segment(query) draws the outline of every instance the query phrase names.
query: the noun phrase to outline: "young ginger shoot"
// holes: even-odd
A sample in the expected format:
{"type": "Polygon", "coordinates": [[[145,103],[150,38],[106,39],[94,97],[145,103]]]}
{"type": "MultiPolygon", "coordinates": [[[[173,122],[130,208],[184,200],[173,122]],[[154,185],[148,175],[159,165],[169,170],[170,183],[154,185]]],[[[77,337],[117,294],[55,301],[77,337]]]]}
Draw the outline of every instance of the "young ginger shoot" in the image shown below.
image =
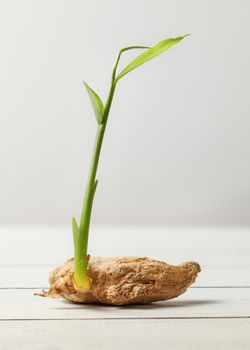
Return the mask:
{"type": "Polygon", "coordinates": [[[102,145],[106,127],[111,106],[114,94],[118,81],[128,73],[167,50],[182,40],[182,39],[189,34],[175,38],[169,38],[161,41],[152,47],[142,46],[132,46],[121,49],[117,57],[112,73],[111,84],[107,100],[104,106],[100,98],[93,89],[92,89],[85,83],[84,83],[90,99],[93,108],[97,123],[97,128],[95,140],[86,188],[84,198],[80,222],[80,226],[77,223],[74,217],[72,222],[74,245],[74,273],[73,278],[76,289],[80,291],[87,292],[90,287],[90,282],[87,271],[89,258],[87,249],[90,223],[93,201],[98,181],[96,178],[97,169],[102,145]],[[117,73],[117,69],[121,56],[124,52],[133,49],[141,49],[146,50],[125,67],[118,75],[117,73]]]}

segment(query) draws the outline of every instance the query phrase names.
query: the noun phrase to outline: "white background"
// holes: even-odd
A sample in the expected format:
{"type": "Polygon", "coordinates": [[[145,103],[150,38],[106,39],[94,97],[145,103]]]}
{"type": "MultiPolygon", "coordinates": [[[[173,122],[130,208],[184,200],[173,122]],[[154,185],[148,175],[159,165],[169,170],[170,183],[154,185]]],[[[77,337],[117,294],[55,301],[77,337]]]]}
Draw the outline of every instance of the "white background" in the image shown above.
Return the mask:
{"type": "MultiPolygon", "coordinates": [[[[125,0],[106,0],[102,1],[70,0],[1,0],[0,5],[0,114],[1,118],[0,129],[0,224],[69,224],[73,215],[79,218],[83,192],[87,174],[95,131],[95,119],[81,81],[85,80],[105,99],[115,56],[121,47],[132,45],[152,45],[165,38],[189,33],[193,34],[166,53],[126,76],[120,81],[111,111],[98,174],[99,184],[95,198],[93,222],[99,224],[220,225],[250,225],[250,123],[249,112],[250,50],[249,45],[250,23],[250,2],[242,0],[172,0],[125,0]]],[[[122,65],[132,59],[133,53],[127,53],[122,65]]]]}

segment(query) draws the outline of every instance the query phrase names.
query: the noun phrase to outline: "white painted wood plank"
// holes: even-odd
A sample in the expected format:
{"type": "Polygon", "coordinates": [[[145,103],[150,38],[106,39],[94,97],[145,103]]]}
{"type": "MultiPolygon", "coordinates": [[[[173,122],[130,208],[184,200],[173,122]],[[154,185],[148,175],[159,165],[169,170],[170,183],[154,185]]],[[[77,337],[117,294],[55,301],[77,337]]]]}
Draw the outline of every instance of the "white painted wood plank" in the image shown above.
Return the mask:
{"type": "MultiPolygon", "coordinates": [[[[198,260],[202,265],[213,266],[250,266],[250,227],[242,228],[222,228],[214,227],[210,228],[202,227],[110,227],[92,227],[90,235],[90,245],[89,250],[90,254],[104,256],[127,255],[133,255],[150,256],[157,259],[164,260],[170,263],[179,263],[183,261],[194,260],[198,260]]],[[[0,227],[0,265],[15,264],[49,264],[56,265],[71,257],[73,252],[71,225],[59,227],[0,227]]]]}
{"type": "MultiPolygon", "coordinates": [[[[4,267],[0,267],[0,288],[38,288],[36,287],[44,288],[48,288],[48,273],[55,267],[51,265],[40,266],[42,265],[21,266],[19,267],[14,266],[4,267]]],[[[250,266],[237,267],[214,267],[203,265],[202,268],[202,272],[200,273],[196,282],[193,286],[200,287],[216,287],[235,286],[233,287],[242,286],[250,286],[250,266]]]]}
{"type": "MultiPolygon", "coordinates": [[[[218,228],[152,227],[94,227],[91,232],[90,243],[90,252],[94,255],[147,255],[173,264],[191,260],[198,260],[203,268],[195,286],[250,286],[250,228],[218,228]]],[[[0,287],[46,287],[48,274],[50,270],[72,256],[73,249],[72,245],[71,228],[64,226],[60,227],[0,227],[0,287]]]]}
{"type": "Polygon", "coordinates": [[[13,266],[15,267],[0,267],[0,288],[47,288],[49,284],[48,283],[48,278],[49,272],[54,268],[51,266],[38,266],[34,265],[27,267],[28,266],[19,267],[13,266]]]}
{"type": "Polygon", "coordinates": [[[123,307],[113,307],[101,305],[89,305],[75,304],[59,299],[52,299],[32,296],[32,290],[0,290],[0,319],[70,319],[135,318],[159,318],[212,317],[250,317],[250,288],[223,288],[219,289],[215,288],[193,288],[179,298],[164,302],[155,303],[150,305],[138,305],[123,307]]]}
{"type": "Polygon", "coordinates": [[[137,349],[150,350],[154,349],[161,350],[169,349],[174,350],[246,350],[250,348],[250,319],[233,319],[227,320],[223,319],[193,320],[175,320],[123,320],[61,321],[18,321],[0,322],[0,336],[2,348],[6,350],[57,350],[80,349],[103,350],[132,350],[137,349]]]}

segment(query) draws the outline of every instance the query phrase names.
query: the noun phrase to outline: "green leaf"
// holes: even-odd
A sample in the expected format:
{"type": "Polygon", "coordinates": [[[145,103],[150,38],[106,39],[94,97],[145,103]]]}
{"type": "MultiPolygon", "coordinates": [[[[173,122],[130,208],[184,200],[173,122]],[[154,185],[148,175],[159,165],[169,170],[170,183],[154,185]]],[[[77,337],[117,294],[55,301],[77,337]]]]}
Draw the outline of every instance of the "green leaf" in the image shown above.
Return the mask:
{"type": "Polygon", "coordinates": [[[88,93],[95,115],[98,125],[102,123],[102,118],[104,107],[102,102],[100,98],[93,89],[91,89],[84,81],[84,84],[88,93]]]}
{"type": "Polygon", "coordinates": [[[122,53],[124,53],[126,51],[134,49],[150,49],[150,47],[146,46],[131,46],[129,47],[125,47],[120,50],[116,60],[112,74],[112,81],[115,81],[115,78],[117,67],[119,63],[122,53]]]}
{"type": "Polygon", "coordinates": [[[78,238],[79,240],[80,231],[76,221],[74,217],[72,220],[72,226],[73,234],[74,242],[77,242],[78,238]]]}
{"type": "Polygon", "coordinates": [[[120,72],[116,79],[116,82],[125,75],[136,68],[148,61],[159,55],[179,42],[185,37],[190,34],[185,35],[180,37],[166,39],[160,42],[150,49],[149,49],[137,57],[120,72]]]}

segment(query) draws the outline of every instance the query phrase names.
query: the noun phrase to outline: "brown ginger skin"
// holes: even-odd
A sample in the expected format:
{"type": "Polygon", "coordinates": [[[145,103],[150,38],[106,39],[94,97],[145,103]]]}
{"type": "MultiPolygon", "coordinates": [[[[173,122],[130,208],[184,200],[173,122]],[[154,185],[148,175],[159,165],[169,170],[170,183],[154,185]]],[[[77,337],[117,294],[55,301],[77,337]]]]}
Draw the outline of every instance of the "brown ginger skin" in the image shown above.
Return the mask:
{"type": "Polygon", "coordinates": [[[74,260],[70,259],[61,266],[53,270],[49,277],[50,287],[49,291],[38,295],[53,297],[62,297],[72,302],[85,303],[101,303],[115,305],[138,304],[144,304],[158,301],[171,299],[183,294],[186,290],[195,280],[200,270],[199,264],[195,262],[188,262],[175,266],[145,257],[122,257],[112,258],[90,257],[88,268],[88,275],[91,281],[90,290],[87,292],[78,291],[75,285],[73,277],[74,260]]]}

